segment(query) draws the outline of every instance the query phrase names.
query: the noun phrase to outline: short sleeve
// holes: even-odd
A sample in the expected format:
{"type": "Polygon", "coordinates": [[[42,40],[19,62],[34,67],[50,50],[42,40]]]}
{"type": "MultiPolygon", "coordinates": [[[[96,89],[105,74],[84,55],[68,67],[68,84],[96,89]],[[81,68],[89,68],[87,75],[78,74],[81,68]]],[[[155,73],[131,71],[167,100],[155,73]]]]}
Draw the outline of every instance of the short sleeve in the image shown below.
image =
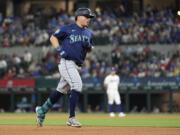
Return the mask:
{"type": "Polygon", "coordinates": [[[57,30],[56,31],[53,35],[54,36],[60,40],[62,40],[60,41],[64,40],[64,38],[65,38],[67,34],[66,33],[66,27],[62,27],[57,30]]]}

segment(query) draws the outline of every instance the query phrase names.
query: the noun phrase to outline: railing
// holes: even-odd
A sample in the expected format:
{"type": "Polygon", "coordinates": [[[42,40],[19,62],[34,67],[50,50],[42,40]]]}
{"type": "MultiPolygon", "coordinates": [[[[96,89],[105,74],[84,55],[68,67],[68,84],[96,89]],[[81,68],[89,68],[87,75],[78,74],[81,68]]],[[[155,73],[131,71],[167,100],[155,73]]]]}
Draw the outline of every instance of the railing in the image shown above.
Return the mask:
{"type": "MultiPolygon", "coordinates": [[[[151,95],[154,94],[158,94],[167,93],[168,95],[169,101],[168,99],[169,105],[169,112],[173,112],[174,111],[173,100],[173,93],[179,93],[180,91],[180,82],[178,77],[173,77],[169,78],[121,78],[121,82],[119,88],[120,93],[122,93],[124,97],[124,101],[123,103],[125,111],[128,112],[130,111],[130,95],[133,94],[144,94],[146,97],[146,107],[148,112],[151,112],[152,108],[152,102],[151,95]]],[[[42,97],[45,94],[49,94],[56,89],[57,83],[58,85],[58,80],[54,79],[48,79],[40,78],[34,80],[36,85],[32,85],[33,84],[32,78],[29,81],[31,80],[32,82],[28,84],[31,84],[32,87],[27,86],[23,83],[27,81],[27,78],[26,81],[21,80],[23,81],[22,87],[20,82],[19,81],[19,86],[13,86],[17,80],[11,80],[7,80],[7,85],[9,81],[11,81],[11,86],[1,85],[1,82],[0,85],[0,94],[1,96],[7,94],[11,97],[10,98],[9,110],[13,112],[15,110],[16,102],[16,95],[20,95],[24,94],[31,95],[35,95],[35,104],[38,105],[42,105],[43,102],[42,97]]],[[[86,78],[88,79],[83,79],[83,89],[82,94],[83,98],[82,100],[83,108],[83,112],[87,112],[88,100],[88,95],[93,94],[97,95],[98,94],[102,95],[103,109],[105,111],[107,111],[107,102],[106,91],[103,86],[103,79],[95,79],[99,81],[94,81],[93,82],[94,78],[86,78]]],[[[68,96],[66,95],[64,99],[64,111],[68,112],[68,96]]],[[[4,101],[1,105],[2,107],[2,104],[8,101],[4,101]]]]}

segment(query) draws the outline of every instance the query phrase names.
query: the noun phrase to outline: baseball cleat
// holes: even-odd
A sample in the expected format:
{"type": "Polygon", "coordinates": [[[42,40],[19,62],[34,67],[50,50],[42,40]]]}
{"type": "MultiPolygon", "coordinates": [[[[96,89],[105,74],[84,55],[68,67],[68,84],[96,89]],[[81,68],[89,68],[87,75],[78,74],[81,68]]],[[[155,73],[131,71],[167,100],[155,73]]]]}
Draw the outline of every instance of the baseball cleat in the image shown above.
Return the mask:
{"type": "Polygon", "coordinates": [[[115,113],[113,112],[112,112],[108,115],[111,117],[115,117],[115,113]]]}
{"type": "Polygon", "coordinates": [[[76,127],[81,127],[82,126],[75,117],[71,117],[73,118],[69,118],[67,122],[68,127],[69,126],[76,127]]]}
{"type": "Polygon", "coordinates": [[[120,117],[125,117],[127,115],[122,112],[117,115],[120,117]]]}
{"type": "Polygon", "coordinates": [[[38,127],[42,127],[43,126],[43,122],[45,117],[45,115],[42,111],[41,107],[39,106],[36,107],[36,112],[37,118],[36,119],[37,125],[38,127]]]}

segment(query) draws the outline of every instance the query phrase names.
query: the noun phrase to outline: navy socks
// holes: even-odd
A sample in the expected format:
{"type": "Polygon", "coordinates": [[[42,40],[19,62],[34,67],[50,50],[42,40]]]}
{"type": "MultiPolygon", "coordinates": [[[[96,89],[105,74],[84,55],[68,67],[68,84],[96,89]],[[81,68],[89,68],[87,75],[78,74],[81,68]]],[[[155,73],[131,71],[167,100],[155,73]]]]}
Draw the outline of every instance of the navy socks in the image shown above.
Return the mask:
{"type": "Polygon", "coordinates": [[[51,103],[54,104],[60,99],[60,97],[64,95],[64,94],[56,90],[56,91],[53,92],[50,96],[51,103]]]}
{"type": "Polygon", "coordinates": [[[123,111],[122,110],[121,104],[118,104],[117,107],[117,109],[119,113],[123,111]]]}
{"type": "MultiPolygon", "coordinates": [[[[119,113],[123,111],[122,110],[121,104],[118,104],[117,106],[117,110],[119,113]]],[[[113,104],[109,104],[109,112],[113,112],[113,104]]]]}
{"type": "Polygon", "coordinates": [[[43,113],[47,113],[50,108],[52,108],[53,104],[57,102],[60,98],[60,97],[64,95],[65,94],[63,94],[56,90],[57,91],[55,91],[50,95],[50,99],[49,97],[46,102],[42,105],[41,110],[42,108],[43,113]]]}
{"type": "MultiPolygon", "coordinates": [[[[42,108],[43,113],[47,113],[50,108],[52,108],[53,104],[57,102],[61,96],[65,95],[61,93],[56,90],[57,91],[55,91],[50,95],[50,99],[49,97],[46,102],[42,105],[41,110],[42,108]]],[[[70,118],[73,117],[75,117],[75,108],[78,101],[79,95],[80,93],[75,90],[72,90],[71,92],[69,102],[70,100],[70,118]]]]}
{"type": "Polygon", "coordinates": [[[70,101],[69,99],[70,103],[70,118],[73,117],[75,117],[75,110],[76,104],[78,101],[79,95],[80,93],[75,90],[72,90],[70,96],[70,101]]]}
{"type": "Polygon", "coordinates": [[[113,104],[109,104],[109,112],[113,112],[113,104]]]}

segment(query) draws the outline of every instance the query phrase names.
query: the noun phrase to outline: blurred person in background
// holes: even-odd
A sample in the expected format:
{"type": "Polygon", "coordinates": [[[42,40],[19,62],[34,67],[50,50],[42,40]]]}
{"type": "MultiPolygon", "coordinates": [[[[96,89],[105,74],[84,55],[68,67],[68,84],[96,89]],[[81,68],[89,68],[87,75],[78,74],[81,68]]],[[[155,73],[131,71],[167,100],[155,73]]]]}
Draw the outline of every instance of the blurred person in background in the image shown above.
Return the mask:
{"type": "Polygon", "coordinates": [[[0,77],[2,77],[6,71],[7,65],[8,67],[6,60],[4,58],[0,56],[0,77]]]}
{"type": "Polygon", "coordinates": [[[116,75],[116,71],[114,67],[111,68],[111,73],[107,76],[106,77],[104,81],[104,86],[107,90],[108,101],[109,107],[110,117],[115,117],[115,113],[113,111],[113,103],[115,102],[119,114],[117,115],[120,117],[124,117],[126,116],[122,111],[121,101],[119,91],[118,93],[119,82],[120,84],[120,79],[118,75],[116,75]]]}

